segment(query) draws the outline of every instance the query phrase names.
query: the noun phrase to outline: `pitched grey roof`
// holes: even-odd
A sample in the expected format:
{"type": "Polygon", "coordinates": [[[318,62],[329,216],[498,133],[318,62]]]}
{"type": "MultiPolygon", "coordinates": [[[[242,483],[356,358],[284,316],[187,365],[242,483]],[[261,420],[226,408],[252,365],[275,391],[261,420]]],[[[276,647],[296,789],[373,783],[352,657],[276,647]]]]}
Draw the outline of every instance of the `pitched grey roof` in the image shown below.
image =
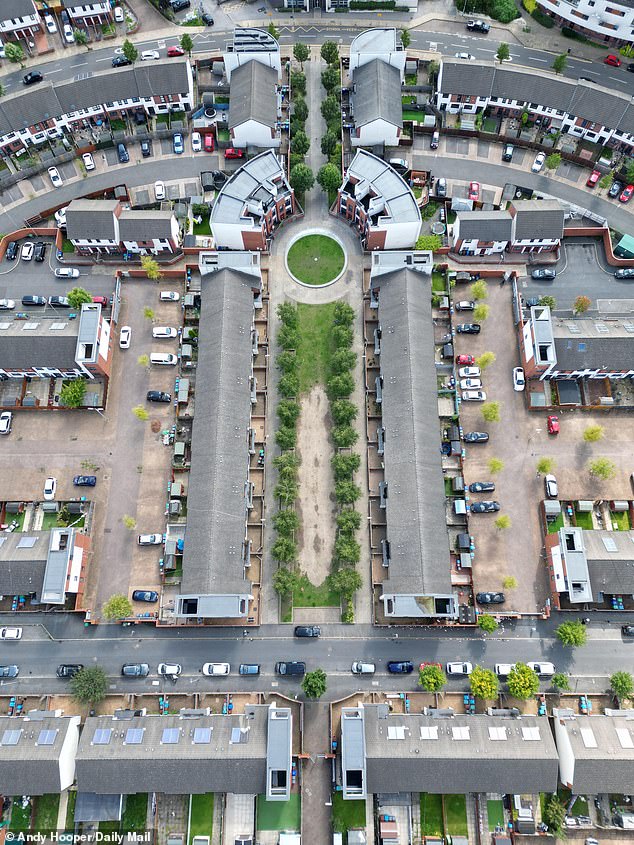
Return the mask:
{"type": "Polygon", "coordinates": [[[138,211],[124,210],[119,219],[119,232],[121,241],[149,241],[155,239],[167,240],[172,238],[172,222],[174,218],[172,211],[168,210],[164,211],[150,210],[138,211]]]}
{"type": "Polygon", "coordinates": [[[573,719],[556,716],[555,731],[559,752],[563,759],[567,752],[572,752],[574,759],[573,791],[577,794],[587,794],[594,795],[600,792],[630,795],[634,793],[634,712],[630,710],[618,715],[576,715],[573,719]]]}
{"type": "Polygon", "coordinates": [[[188,510],[183,561],[182,594],[244,593],[248,583],[244,580],[242,550],[246,532],[246,516],[245,485],[248,479],[249,454],[248,447],[251,407],[249,382],[253,363],[251,336],[254,312],[253,292],[250,282],[231,270],[223,270],[202,280],[202,302],[200,319],[195,413],[192,436],[192,458],[189,479],[188,510]]]}
{"type": "Polygon", "coordinates": [[[396,126],[403,127],[402,117],[401,88],[400,73],[398,69],[379,59],[375,59],[355,69],[353,77],[354,83],[353,102],[355,125],[362,126],[380,118],[396,126]]]}
{"type": "Polygon", "coordinates": [[[476,240],[485,242],[494,241],[509,241],[511,237],[512,221],[510,213],[506,211],[461,211],[456,215],[459,222],[459,240],[476,240]]]}
{"type": "Polygon", "coordinates": [[[76,369],[76,349],[79,326],[79,320],[69,321],[67,315],[60,314],[54,318],[37,315],[27,322],[9,320],[0,315],[0,369],[17,370],[33,367],[46,367],[63,369],[76,369]]]}
{"type": "Polygon", "coordinates": [[[278,79],[277,71],[273,68],[266,66],[255,59],[241,66],[234,69],[231,76],[228,125],[230,129],[252,120],[269,127],[275,127],[277,120],[277,100],[276,87],[278,79]]]}
{"type": "Polygon", "coordinates": [[[527,793],[555,791],[557,786],[558,758],[548,719],[533,716],[511,717],[479,715],[474,716],[456,715],[451,718],[437,718],[420,714],[387,715],[387,705],[365,705],[365,736],[368,793],[399,792],[461,793],[480,792],[527,793]]]}
{"type": "Polygon", "coordinates": [[[31,16],[37,14],[33,0],[3,0],[0,10],[0,20],[4,21],[31,16]]]}
{"type": "Polygon", "coordinates": [[[628,594],[634,594],[634,531],[603,531],[589,530],[583,532],[583,541],[589,574],[594,596],[598,596],[599,592],[615,595],[628,594]]]}
{"type": "Polygon", "coordinates": [[[17,532],[0,536],[0,594],[10,595],[35,593],[39,596],[42,586],[48,552],[50,531],[30,531],[25,533],[17,532]]]}
{"type": "Polygon", "coordinates": [[[182,794],[184,786],[191,793],[220,792],[263,794],[266,790],[267,727],[268,706],[264,705],[249,705],[243,715],[200,715],[189,719],[176,715],[135,717],[118,720],[108,716],[87,718],[80,739],[76,760],[77,787],[79,791],[91,791],[103,794],[129,794],[154,791],[170,794],[182,794]],[[107,740],[104,744],[96,744],[94,739],[107,740]],[[135,738],[129,731],[136,731],[135,738]]]}
{"type": "Polygon", "coordinates": [[[389,578],[384,584],[384,592],[411,595],[447,594],[451,592],[449,541],[446,526],[444,480],[441,467],[440,434],[436,397],[437,389],[431,304],[428,277],[407,269],[382,276],[379,300],[379,318],[382,331],[380,360],[383,383],[382,415],[385,432],[385,479],[388,485],[387,510],[387,536],[392,550],[389,578]]]}
{"type": "Polygon", "coordinates": [[[634,366],[632,352],[634,335],[626,329],[624,323],[630,324],[627,320],[623,321],[594,319],[588,317],[580,318],[564,318],[552,316],[552,321],[556,360],[556,369],[564,372],[587,369],[605,369],[609,371],[630,369],[634,366]]]}
{"type": "Polygon", "coordinates": [[[12,796],[17,795],[38,795],[58,793],[69,785],[67,782],[62,783],[59,760],[65,742],[73,743],[73,736],[78,734],[79,716],[68,717],[49,715],[40,711],[36,717],[35,713],[22,718],[0,716],[0,794],[12,796]],[[48,744],[43,743],[41,731],[51,731],[47,739],[53,741],[48,744]],[[14,731],[19,733],[18,737],[9,735],[14,731]]]}
{"type": "Polygon", "coordinates": [[[490,64],[483,64],[461,60],[453,60],[449,59],[442,62],[439,80],[440,91],[445,94],[467,94],[475,96],[487,97],[491,96],[495,68],[490,64]]]}
{"type": "Polygon", "coordinates": [[[564,222],[564,215],[563,208],[557,200],[527,200],[526,202],[519,201],[513,206],[516,212],[515,221],[515,240],[542,239],[559,239],[563,238],[564,222]]]}
{"type": "Polygon", "coordinates": [[[69,205],[66,211],[67,235],[70,240],[117,240],[114,216],[120,205],[119,200],[103,200],[75,199],[69,205]]]}

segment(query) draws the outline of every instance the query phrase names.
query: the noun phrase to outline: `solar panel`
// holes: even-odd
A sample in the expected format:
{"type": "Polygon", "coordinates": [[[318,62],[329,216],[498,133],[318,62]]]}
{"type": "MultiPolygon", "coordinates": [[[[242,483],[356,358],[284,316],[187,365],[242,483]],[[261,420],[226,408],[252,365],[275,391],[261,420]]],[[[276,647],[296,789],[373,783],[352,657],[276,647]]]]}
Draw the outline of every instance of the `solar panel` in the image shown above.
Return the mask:
{"type": "Polygon", "coordinates": [[[538,726],[534,726],[530,727],[522,727],[521,731],[523,740],[528,741],[539,741],[541,737],[540,736],[540,730],[538,726]]]}
{"type": "Polygon", "coordinates": [[[37,742],[37,745],[44,746],[50,746],[54,744],[57,733],[57,730],[47,730],[45,729],[40,731],[37,742]]]}
{"type": "Polygon", "coordinates": [[[621,746],[624,749],[630,749],[634,748],[634,742],[631,735],[630,731],[626,728],[616,728],[616,732],[621,746]]]}
{"type": "Polygon", "coordinates": [[[452,727],[452,736],[453,740],[470,740],[470,728],[467,726],[452,727]]]}
{"type": "Polygon", "coordinates": [[[593,732],[591,728],[581,728],[580,732],[584,746],[587,748],[597,748],[598,746],[596,739],[593,732]]]}
{"type": "Polygon", "coordinates": [[[161,744],[174,744],[178,743],[180,736],[180,732],[179,728],[165,728],[162,733],[161,744]]]}
{"type": "Polygon", "coordinates": [[[17,745],[21,734],[21,729],[9,729],[4,731],[3,731],[1,743],[2,746],[13,746],[17,745]]]}
{"type": "Polygon", "coordinates": [[[141,744],[143,739],[144,729],[142,728],[128,728],[126,732],[125,744],[141,744]]]}
{"type": "Polygon", "coordinates": [[[93,738],[93,744],[98,745],[105,745],[109,744],[111,738],[112,732],[112,728],[99,728],[95,730],[93,738]]]}
{"type": "Polygon", "coordinates": [[[506,727],[502,726],[488,726],[489,739],[493,741],[503,741],[507,740],[507,736],[506,727]]]}
{"type": "Polygon", "coordinates": [[[206,744],[210,743],[211,736],[212,730],[210,727],[199,727],[194,729],[193,738],[194,744],[206,744]]]}

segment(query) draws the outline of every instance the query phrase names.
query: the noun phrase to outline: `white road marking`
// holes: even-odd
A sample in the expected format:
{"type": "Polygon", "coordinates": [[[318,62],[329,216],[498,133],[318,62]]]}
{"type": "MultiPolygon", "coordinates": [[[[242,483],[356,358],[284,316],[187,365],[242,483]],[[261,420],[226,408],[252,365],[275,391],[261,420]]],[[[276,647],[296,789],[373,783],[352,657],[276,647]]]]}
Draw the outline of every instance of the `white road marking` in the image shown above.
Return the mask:
{"type": "Polygon", "coordinates": [[[547,63],[548,60],[545,59],[532,56],[527,56],[528,60],[540,62],[545,63],[547,63]]]}
{"type": "Polygon", "coordinates": [[[619,78],[611,77],[611,76],[608,78],[620,84],[627,84],[627,80],[619,78]]]}

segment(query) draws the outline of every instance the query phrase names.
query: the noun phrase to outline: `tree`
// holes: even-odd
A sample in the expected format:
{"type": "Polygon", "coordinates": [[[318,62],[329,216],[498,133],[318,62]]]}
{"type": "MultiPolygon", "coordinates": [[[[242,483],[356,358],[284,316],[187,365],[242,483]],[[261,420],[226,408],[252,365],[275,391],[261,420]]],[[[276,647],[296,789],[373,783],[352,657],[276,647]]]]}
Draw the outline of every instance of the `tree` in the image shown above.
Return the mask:
{"type": "Polygon", "coordinates": [[[434,61],[430,61],[428,65],[428,78],[430,83],[432,83],[436,76],[440,68],[439,62],[434,61]]]}
{"type": "Polygon", "coordinates": [[[100,702],[105,698],[108,687],[108,679],[105,670],[101,667],[97,665],[83,668],[77,672],[70,682],[70,687],[72,695],[78,702],[86,704],[95,704],[100,702]]]}
{"type": "Polygon", "coordinates": [[[585,645],[587,638],[587,632],[583,622],[576,620],[561,623],[556,630],[556,635],[562,644],[569,647],[579,647],[585,645]]]}
{"type": "Polygon", "coordinates": [[[356,313],[353,307],[347,302],[340,299],[335,305],[333,311],[333,323],[338,326],[351,327],[354,323],[356,317],[356,313]]]}
{"type": "Polygon", "coordinates": [[[332,337],[336,349],[345,348],[349,349],[351,347],[354,340],[354,331],[350,326],[344,325],[335,325],[332,330],[332,337]]]}
{"type": "Polygon", "coordinates": [[[338,374],[351,371],[355,367],[357,360],[357,354],[349,349],[338,349],[333,354],[331,360],[331,368],[333,372],[338,374]]]}
{"type": "Polygon", "coordinates": [[[294,562],[297,556],[297,544],[290,538],[279,536],[273,544],[271,548],[271,553],[274,559],[281,563],[287,564],[294,562]]]}
{"type": "Polygon", "coordinates": [[[276,592],[283,597],[292,594],[294,590],[298,588],[299,584],[299,578],[296,572],[284,566],[280,566],[273,575],[273,585],[276,592]]]}
{"type": "Polygon", "coordinates": [[[6,92],[4,85],[0,84],[0,97],[4,96],[6,92]]]}
{"type": "Polygon", "coordinates": [[[554,296],[546,295],[541,297],[540,298],[539,302],[540,306],[550,307],[551,312],[555,310],[557,306],[557,302],[554,296]]]}
{"type": "Polygon", "coordinates": [[[501,531],[508,529],[511,525],[511,521],[510,516],[505,514],[498,516],[495,520],[495,525],[497,529],[501,531]]]}
{"type": "Polygon", "coordinates": [[[299,95],[305,96],[306,92],[306,77],[304,73],[299,71],[293,70],[291,73],[291,82],[292,96],[295,97],[299,95]]]}
{"type": "Polygon", "coordinates": [[[570,686],[569,682],[568,677],[565,673],[555,673],[551,680],[552,685],[556,689],[560,691],[565,691],[570,690],[570,686]]]}
{"type": "Polygon", "coordinates": [[[409,32],[406,28],[400,32],[401,43],[404,49],[407,49],[411,42],[411,37],[409,32]]]}
{"type": "Polygon", "coordinates": [[[353,593],[362,587],[363,583],[362,577],[354,568],[348,567],[343,567],[328,576],[328,582],[332,590],[339,592],[343,597],[351,597],[353,593]]]}
{"type": "Polygon", "coordinates": [[[282,450],[287,450],[292,449],[296,446],[297,434],[294,426],[281,426],[276,433],[276,442],[282,450]]]}
{"type": "Polygon", "coordinates": [[[488,290],[486,282],[482,278],[473,283],[470,289],[472,298],[475,300],[483,300],[487,298],[488,294],[488,290]]]}
{"type": "Polygon", "coordinates": [[[297,396],[299,392],[299,377],[294,373],[287,373],[279,379],[278,386],[278,390],[281,396],[287,399],[293,398],[297,396]]]}
{"type": "Polygon", "coordinates": [[[138,51],[134,45],[130,41],[126,39],[122,45],[122,49],[124,57],[129,61],[133,63],[137,60],[138,56],[138,51]]]}
{"type": "Polygon", "coordinates": [[[21,46],[16,43],[7,43],[5,46],[5,55],[8,60],[13,63],[19,63],[23,67],[26,56],[21,46]]]}
{"type": "Polygon", "coordinates": [[[614,477],[616,473],[616,467],[614,463],[607,458],[601,457],[589,463],[589,471],[591,475],[602,480],[608,480],[614,477]]]}
{"type": "Polygon", "coordinates": [[[303,125],[308,117],[308,106],[306,102],[303,98],[298,97],[293,104],[293,117],[300,121],[303,125]]]}
{"type": "Polygon", "coordinates": [[[306,134],[303,130],[298,130],[291,140],[291,148],[293,152],[301,156],[305,156],[310,146],[310,142],[306,134]]]}
{"type": "Polygon", "coordinates": [[[327,682],[326,675],[323,669],[319,668],[306,674],[302,682],[302,689],[307,698],[317,699],[325,694],[327,687],[327,682]]]}
{"type": "Polygon", "coordinates": [[[440,236],[432,234],[433,235],[420,235],[417,240],[415,246],[415,250],[422,250],[434,252],[438,250],[442,247],[442,240],[440,236]]]}
{"type": "Polygon", "coordinates": [[[492,633],[499,627],[496,619],[492,615],[488,614],[480,614],[477,619],[477,625],[485,634],[492,633]]]}
{"type": "Polygon", "coordinates": [[[64,382],[60,392],[60,403],[64,406],[70,408],[77,408],[82,405],[86,391],[86,381],[82,378],[64,382]]]}
{"type": "Polygon", "coordinates": [[[583,438],[585,442],[592,443],[596,442],[602,439],[604,435],[604,427],[598,424],[594,424],[586,427],[583,433],[583,438]]]}
{"type": "Polygon", "coordinates": [[[345,532],[352,533],[360,528],[361,522],[361,514],[355,510],[342,510],[337,516],[336,520],[338,529],[345,532]]]}
{"type": "Polygon", "coordinates": [[[332,399],[339,399],[348,397],[353,392],[355,383],[352,375],[348,372],[344,372],[340,374],[331,376],[328,380],[327,387],[328,396],[332,399]]]}
{"type": "Polygon", "coordinates": [[[88,46],[88,36],[86,32],[82,30],[78,29],[74,29],[73,32],[74,39],[76,44],[80,46],[88,46]]]}
{"type": "Polygon", "coordinates": [[[358,439],[358,432],[350,425],[340,425],[334,427],[331,431],[333,442],[337,448],[350,448],[358,439]]]}
{"type": "Polygon", "coordinates": [[[114,594],[104,604],[102,608],[102,614],[105,619],[112,620],[117,620],[124,619],[132,615],[133,610],[132,605],[127,596],[120,594],[114,594]]]}
{"type": "Polygon", "coordinates": [[[293,54],[296,61],[299,62],[303,71],[303,63],[309,60],[310,52],[308,46],[300,42],[299,42],[294,45],[293,50],[293,54]]]}
{"type": "Polygon", "coordinates": [[[332,41],[325,41],[321,47],[321,58],[329,65],[333,65],[338,64],[339,58],[339,54],[337,44],[332,41]]]}
{"type": "Polygon", "coordinates": [[[295,455],[289,454],[285,454],[276,457],[273,461],[273,465],[280,473],[282,475],[289,473],[295,474],[300,464],[299,458],[295,455]]]}
{"type": "Polygon", "coordinates": [[[447,679],[445,674],[440,666],[433,664],[429,664],[420,669],[418,683],[423,689],[429,692],[439,692],[445,686],[447,679]]]}
{"type": "Polygon", "coordinates": [[[282,478],[274,488],[274,495],[283,505],[288,506],[292,505],[296,498],[298,493],[298,484],[296,480],[291,478],[282,478]]]}
{"type": "Polygon", "coordinates": [[[469,677],[470,688],[473,695],[478,698],[484,700],[492,700],[496,698],[498,693],[498,679],[493,671],[476,665],[469,677]]]}
{"type": "Polygon", "coordinates": [[[153,257],[148,255],[141,256],[141,266],[148,279],[155,281],[158,281],[162,276],[158,262],[153,257]]]}
{"type": "Polygon", "coordinates": [[[147,421],[149,418],[149,414],[143,405],[138,405],[133,408],[133,413],[138,420],[143,421],[147,421]]]}
{"type": "Polygon", "coordinates": [[[502,460],[494,457],[488,460],[488,468],[490,473],[494,475],[500,473],[504,467],[504,464],[502,460]]]}
{"type": "Polygon", "coordinates": [[[328,125],[339,119],[340,115],[340,108],[338,100],[335,96],[329,94],[322,103],[320,108],[322,116],[328,125]]]}
{"type": "MultiPolygon", "coordinates": [[[[357,417],[358,409],[356,405],[345,399],[339,399],[331,403],[331,414],[336,426],[348,425],[357,417]]],[[[340,350],[344,351],[348,350],[340,350]]]]}
{"type": "Polygon", "coordinates": [[[344,481],[335,484],[335,495],[337,503],[343,505],[348,504],[352,504],[359,499],[361,492],[359,488],[351,481],[344,481]]]}
{"type": "Polygon", "coordinates": [[[626,177],[628,183],[634,182],[634,161],[630,161],[626,168],[626,177]]]}
{"type": "Polygon", "coordinates": [[[306,164],[297,164],[292,169],[290,173],[290,184],[297,193],[302,195],[313,187],[314,183],[314,176],[312,170],[306,164]]]}
{"type": "Polygon", "coordinates": [[[338,167],[333,164],[329,163],[322,166],[319,170],[317,176],[317,181],[324,191],[328,193],[334,193],[341,184],[342,182],[342,174],[338,167]]]}
{"type": "Polygon", "coordinates": [[[481,303],[475,306],[473,314],[474,318],[477,322],[481,322],[487,319],[489,314],[489,306],[485,304],[481,303]]]}
{"type": "Polygon", "coordinates": [[[561,155],[558,153],[553,153],[546,157],[545,161],[545,165],[546,169],[551,170],[556,170],[561,163],[561,155]]]}
{"type": "Polygon", "coordinates": [[[590,307],[592,303],[590,298],[584,295],[576,296],[573,307],[574,314],[576,315],[585,313],[590,307]]]}
{"type": "Polygon", "coordinates": [[[510,59],[510,53],[509,44],[502,42],[500,42],[496,55],[496,59],[500,62],[510,59]]]}
{"type": "Polygon", "coordinates": [[[277,414],[281,424],[284,426],[294,426],[300,414],[300,407],[297,401],[290,399],[284,399],[277,405],[277,414]]]}
{"type": "Polygon", "coordinates": [[[92,302],[92,295],[82,287],[76,287],[67,292],[67,297],[72,308],[75,309],[79,309],[82,304],[87,304],[92,302]]]}
{"type": "Polygon", "coordinates": [[[149,357],[147,354],[143,354],[138,357],[137,362],[140,366],[147,367],[149,367],[149,357]]]}
{"type": "Polygon", "coordinates": [[[327,131],[321,139],[321,151],[324,156],[330,157],[334,152],[338,144],[339,140],[335,133],[327,131]]]}
{"type": "Polygon", "coordinates": [[[509,590],[518,588],[518,583],[517,579],[513,576],[508,576],[503,579],[503,585],[504,589],[509,590]]]}
{"type": "Polygon", "coordinates": [[[490,401],[484,403],[481,408],[481,411],[483,419],[488,422],[500,422],[500,403],[496,401],[490,401]]]}
{"type": "Polygon", "coordinates": [[[187,32],[181,36],[180,41],[180,46],[190,57],[193,50],[194,45],[193,41],[191,37],[187,32]]]}
{"type": "Polygon", "coordinates": [[[534,670],[524,663],[518,662],[509,673],[507,681],[510,694],[515,698],[523,700],[527,700],[536,694],[539,688],[539,678],[534,670]]]}
{"type": "Polygon", "coordinates": [[[340,533],[335,540],[334,549],[334,560],[339,564],[344,564],[353,565],[359,562],[360,558],[360,545],[351,537],[344,533],[340,533]]]}
{"type": "Polygon", "coordinates": [[[154,310],[150,307],[146,306],[144,309],[143,313],[145,318],[151,321],[154,320],[155,314],[154,310]]]}
{"type": "Polygon", "coordinates": [[[356,453],[350,454],[336,454],[332,457],[331,462],[336,483],[340,481],[350,480],[355,472],[359,469],[361,460],[360,455],[356,453]]]}
{"type": "Polygon", "coordinates": [[[538,460],[536,467],[536,470],[539,475],[546,475],[552,473],[555,463],[553,459],[548,457],[543,457],[538,460]]]}
{"type": "Polygon", "coordinates": [[[561,74],[565,70],[567,63],[567,54],[561,54],[556,56],[553,62],[552,67],[556,74],[561,74]]]}
{"type": "Polygon", "coordinates": [[[280,33],[272,21],[268,24],[267,30],[272,37],[278,41],[280,37],[280,33]]]}
{"type": "Polygon", "coordinates": [[[321,81],[322,85],[329,94],[337,94],[337,89],[339,88],[341,81],[340,73],[338,67],[334,66],[329,66],[321,75],[321,81]]]}
{"type": "Polygon", "coordinates": [[[122,516],[122,521],[127,530],[132,531],[136,526],[136,520],[134,517],[127,515],[122,516]]]}
{"type": "Polygon", "coordinates": [[[561,802],[556,794],[551,794],[547,800],[544,808],[543,819],[548,827],[549,831],[555,838],[560,839],[565,835],[563,826],[566,813],[566,806],[561,802]]]}
{"type": "Polygon", "coordinates": [[[633,697],[634,689],[634,680],[631,674],[626,671],[616,671],[610,678],[610,687],[619,701],[619,703],[626,699],[630,699],[633,697]]]}
{"type": "Polygon", "coordinates": [[[476,363],[480,368],[482,370],[486,369],[490,365],[495,362],[496,358],[495,353],[488,351],[483,353],[483,354],[476,358],[476,363]]]}

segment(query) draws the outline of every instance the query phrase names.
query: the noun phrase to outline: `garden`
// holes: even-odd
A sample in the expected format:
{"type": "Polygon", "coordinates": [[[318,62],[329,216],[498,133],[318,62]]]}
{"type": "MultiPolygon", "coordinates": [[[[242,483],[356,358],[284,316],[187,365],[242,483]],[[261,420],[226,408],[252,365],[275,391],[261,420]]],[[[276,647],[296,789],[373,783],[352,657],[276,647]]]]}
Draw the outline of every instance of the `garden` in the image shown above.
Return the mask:
{"type": "Polygon", "coordinates": [[[345,254],[339,243],[333,238],[320,234],[311,234],[302,237],[293,243],[288,252],[287,259],[288,268],[293,277],[305,284],[317,286],[329,284],[339,276],[345,265],[345,254]]]}

